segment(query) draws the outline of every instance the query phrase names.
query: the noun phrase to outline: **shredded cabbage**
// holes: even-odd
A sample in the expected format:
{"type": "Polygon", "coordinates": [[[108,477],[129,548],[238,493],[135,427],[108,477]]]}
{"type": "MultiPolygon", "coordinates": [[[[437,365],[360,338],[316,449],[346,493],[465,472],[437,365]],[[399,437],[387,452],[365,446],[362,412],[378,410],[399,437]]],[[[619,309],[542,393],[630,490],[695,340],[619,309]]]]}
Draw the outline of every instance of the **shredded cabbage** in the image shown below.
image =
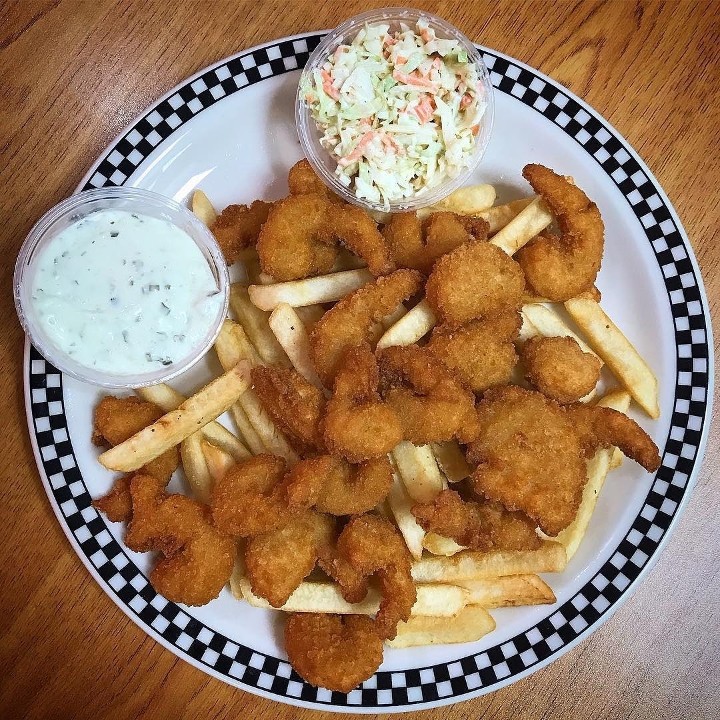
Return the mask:
{"type": "Polygon", "coordinates": [[[341,183],[359,198],[384,205],[417,196],[453,177],[469,165],[486,105],[476,67],[458,41],[438,38],[426,19],[421,18],[413,29],[404,24],[390,35],[388,23],[365,25],[349,45],[340,45],[316,71],[302,75],[301,93],[322,133],[321,144],[337,161],[336,173],[341,183]]]}

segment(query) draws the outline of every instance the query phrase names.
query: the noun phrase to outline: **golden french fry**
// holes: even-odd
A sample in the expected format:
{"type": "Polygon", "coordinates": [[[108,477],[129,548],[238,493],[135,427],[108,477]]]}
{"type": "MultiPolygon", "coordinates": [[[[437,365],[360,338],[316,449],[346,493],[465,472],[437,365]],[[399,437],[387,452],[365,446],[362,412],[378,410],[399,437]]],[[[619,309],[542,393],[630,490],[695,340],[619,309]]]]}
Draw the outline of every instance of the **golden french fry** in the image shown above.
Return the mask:
{"type": "Polygon", "coordinates": [[[235,462],[231,455],[204,439],[201,443],[201,450],[213,485],[223,478],[229,468],[233,466],[235,462]]]}
{"type": "Polygon", "coordinates": [[[524,575],[513,575],[477,580],[461,580],[456,583],[469,591],[468,605],[479,605],[486,609],[529,605],[550,604],[556,602],[555,594],[549,586],[536,574],[526,574],[524,575]]]}
{"type": "Polygon", "coordinates": [[[512,255],[553,222],[553,216],[541,198],[536,198],[488,241],[500,248],[508,254],[512,255]]]}
{"type": "Polygon", "coordinates": [[[192,211],[205,225],[209,227],[214,223],[217,218],[217,213],[211,202],[205,193],[198,189],[194,191],[192,198],[192,211]]]}
{"type": "Polygon", "coordinates": [[[423,545],[425,549],[433,555],[446,556],[451,556],[467,548],[460,545],[452,539],[437,534],[433,532],[428,532],[423,539],[423,545]]]}
{"type": "Polygon", "coordinates": [[[321,319],[325,312],[324,308],[320,305],[312,305],[308,306],[304,306],[295,308],[296,312],[303,322],[308,333],[312,330],[316,323],[321,319]]]}
{"type": "Polygon", "coordinates": [[[240,552],[242,546],[238,546],[238,551],[236,554],[236,559],[230,579],[229,584],[232,595],[239,600],[245,600],[242,587],[245,573],[245,566],[242,552],[240,552]]]}
{"type": "MultiPolygon", "coordinates": [[[[549,538],[564,545],[568,560],[573,557],[585,535],[597,502],[598,497],[610,468],[615,448],[600,448],[587,463],[587,481],[584,487],[581,502],[575,518],[571,524],[559,533],[557,537],[549,538]]],[[[610,393],[597,402],[598,406],[609,407],[620,412],[626,412],[630,403],[630,394],[624,391],[610,393]]]]}
{"type": "Polygon", "coordinates": [[[248,288],[250,298],[255,305],[262,310],[271,311],[281,303],[285,303],[294,307],[304,306],[336,301],[366,284],[372,279],[372,275],[366,269],[354,269],[301,280],[263,285],[253,285],[248,288]]]}
{"type": "MultiPolygon", "coordinates": [[[[339,586],[331,581],[303,581],[280,609],[289,612],[303,612],[345,614],[375,614],[379,607],[381,597],[377,589],[371,587],[365,599],[358,603],[349,603],[343,599],[339,586]]],[[[460,611],[466,604],[467,591],[456,585],[445,584],[417,585],[417,599],[411,611],[412,615],[423,616],[451,617],[460,611]]],[[[254,594],[248,579],[241,576],[236,582],[245,598],[252,606],[268,608],[272,607],[266,600],[254,594]]]]}
{"type": "Polygon", "coordinates": [[[253,455],[258,455],[267,452],[262,440],[253,426],[241,404],[237,402],[230,408],[230,412],[240,435],[244,440],[253,455]]]}
{"type": "Polygon", "coordinates": [[[432,329],[437,319],[426,300],[423,300],[410,310],[384,333],[377,344],[377,349],[398,345],[409,345],[415,343],[432,329]]]}
{"type": "MultiPolygon", "coordinates": [[[[298,457],[285,438],[277,428],[252,388],[248,388],[237,400],[250,423],[261,440],[266,451],[284,458],[291,463],[297,462],[298,457]]],[[[246,338],[242,327],[236,324],[226,320],[215,342],[215,348],[221,365],[225,368],[231,366],[238,360],[244,360],[250,363],[252,354],[248,348],[249,342],[246,338]]]]}
{"type": "Polygon", "coordinates": [[[213,479],[209,471],[202,448],[204,441],[201,432],[197,432],[186,438],[180,445],[180,450],[183,469],[194,496],[201,502],[205,503],[209,501],[213,483],[213,479]]]}
{"type": "Polygon", "coordinates": [[[445,476],[450,483],[456,483],[470,476],[472,472],[472,468],[467,462],[459,444],[455,441],[431,443],[432,450],[439,466],[445,476]]]}
{"type": "Polygon", "coordinates": [[[628,339],[606,314],[595,300],[584,297],[577,297],[565,302],[565,307],[575,322],[586,335],[593,348],[604,361],[616,377],[625,387],[633,398],[654,420],[660,416],[658,398],[658,381],[650,368],[628,339]]]}
{"type": "Polygon", "coordinates": [[[417,582],[453,582],[466,579],[479,579],[509,575],[548,572],[561,572],[566,566],[566,553],[562,544],[546,540],[537,550],[505,551],[496,550],[487,552],[463,551],[450,557],[424,556],[413,563],[412,572],[413,579],[417,582]]]}
{"type": "Polygon", "coordinates": [[[528,322],[531,328],[536,329],[536,334],[545,337],[570,337],[576,340],[583,352],[591,354],[601,359],[595,351],[579,336],[570,329],[556,310],[543,304],[526,304],[522,308],[523,323],[528,322]]]}
{"type": "Polygon", "coordinates": [[[391,455],[408,494],[414,502],[431,502],[443,490],[443,480],[435,458],[429,445],[416,446],[406,441],[402,441],[393,450],[391,455]]]}
{"type": "Polygon", "coordinates": [[[488,222],[489,230],[489,237],[494,235],[511,221],[523,210],[535,200],[534,196],[512,201],[502,205],[496,205],[477,215],[488,222]]]}
{"type": "Polygon", "coordinates": [[[266,363],[283,367],[290,367],[290,361],[268,325],[269,313],[259,309],[250,300],[247,288],[237,284],[232,284],[229,303],[232,311],[238,321],[242,326],[261,359],[266,363]]]}
{"type": "Polygon", "coordinates": [[[390,647],[401,648],[439,644],[464,643],[477,641],[495,629],[496,625],[495,621],[486,609],[476,605],[466,607],[453,617],[447,618],[424,616],[412,617],[406,622],[401,621],[398,625],[396,638],[385,643],[390,647]]]}
{"type": "Polygon", "coordinates": [[[269,316],[269,326],[272,332],[294,367],[304,378],[317,387],[322,389],[323,385],[316,372],[311,357],[309,336],[304,324],[293,307],[284,303],[277,306],[269,316]]]}
{"type": "Polygon", "coordinates": [[[393,312],[383,318],[380,323],[380,324],[385,332],[387,330],[398,322],[402,318],[406,315],[408,311],[404,304],[401,303],[393,312]]]}
{"type": "Polygon", "coordinates": [[[496,192],[494,186],[487,184],[478,184],[457,189],[441,201],[418,211],[418,217],[424,217],[432,213],[442,211],[468,215],[477,215],[491,208],[496,199],[496,192]]]}
{"type": "Polygon", "coordinates": [[[402,481],[397,473],[393,473],[393,483],[387,498],[387,503],[399,529],[413,558],[418,560],[422,557],[425,532],[417,522],[411,511],[413,502],[408,494],[402,481]]]}
{"type": "MultiPolygon", "coordinates": [[[[250,456],[248,448],[232,433],[216,421],[211,421],[202,430],[202,435],[215,445],[228,453],[235,461],[239,461],[250,456]]],[[[145,400],[153,403],[165,412],[169,412],[176,409],[185,401],[186,397],[168,385],[162,383],[156,385],[136,389],[136,393],[145,400]]]]}
{"type": "Polygon", "coordinates": [[[165,414],[157,421],[134,435],[124,442],[102,453],[99,458],[100,463],[108,469],[126,472],[131,472],[140,468],[206,425],[229,409],[247,389],[250,384],[250,363],[242,361],[226,369],[225,373],[214,380],[184,402],[175,410],[165,414]]]}

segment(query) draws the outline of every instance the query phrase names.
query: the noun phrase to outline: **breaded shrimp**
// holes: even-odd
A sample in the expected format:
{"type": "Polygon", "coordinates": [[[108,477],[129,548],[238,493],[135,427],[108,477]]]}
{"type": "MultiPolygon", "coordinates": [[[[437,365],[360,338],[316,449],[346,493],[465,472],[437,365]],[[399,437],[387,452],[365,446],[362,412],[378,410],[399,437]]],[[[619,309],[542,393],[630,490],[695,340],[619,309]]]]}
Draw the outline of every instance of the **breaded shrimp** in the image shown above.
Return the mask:
{"type": "Polygon", "coordinates": [[[331,308],[317,323],[313,329],[310,337],[312,358],[319,376],[329,388],[332,384],[336,370],[346,349],[370,342],[373,336],[374,325],[393,312],[403,302],[421,290],[421,276],[418,272],[410,270],[398,270],[390,275],[381,277],[348,295],[331,308]]]}
{"type": "Polygon", "coordinates": [[[523,168],[523,175],[537,193],[541,195],[556,217],[560,232],[560,236],[543,233],[518,251],[516,257],[524,272],[529,286],[536,294],[554,301],[565,301],[592,288],[600,268],[604,247],[604,225],[598,208],[582,190],[548,168],[534,163],[523,168]]]}
{"type": "Polygon", "coordinates": [[[502,250],[487,242],[472,242],[464,244],[437,260],[427,281],[426,290],[427,300],[444,325],[455,328],[469,321],[506,311],[520,309],[525,283],[524,275],[519,265],[502,250]]]}
{"type": "Polygon", "coordinates": [[[288,175],[288,183],[290,195],[314,194],[332,196],[332,194],[330,190],[315,172],[307,159],[303,158],[290,168],[288,175]]]}
{"type": "Polygon", "coordinates": [[[401,441],[403,435],[401,421],[390,405],[382,401],[378,392],[379,376],[377,361],[367,345],[347,349],[336,376],[333,394],[328,402],[323,424],[325,444],[330,452],[341,456],[350,462],[359,462],[384,456],[401,441]]]}
{"type": "Polygon", "coordinates": [[[256,244],[262,227],[268,217],[272,204],[261,200],[256,200],[250,205],[230,205],[222,211],[210,228],[218,243],[228,265],[236,262],[242,250],[256,244]]]}

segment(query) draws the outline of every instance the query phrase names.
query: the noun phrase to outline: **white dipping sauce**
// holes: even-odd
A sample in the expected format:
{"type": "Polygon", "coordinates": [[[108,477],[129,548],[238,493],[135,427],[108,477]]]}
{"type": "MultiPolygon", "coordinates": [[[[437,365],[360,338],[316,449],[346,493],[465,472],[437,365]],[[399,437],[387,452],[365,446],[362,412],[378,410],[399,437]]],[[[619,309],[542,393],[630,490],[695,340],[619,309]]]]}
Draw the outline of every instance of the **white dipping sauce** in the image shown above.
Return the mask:
{"type": "Polygon", "coordinates": [[[186,232],[169,222],[146,215],[116,210],[103,210],[91,214],[62,230],[42,252],[38,259],[31,294],[38,322],[53,344],[84,366],[119,375],[151,372],[182,360],[203,340],[218,313],[223,300],[207,261],[194,241],[186,232]]]}

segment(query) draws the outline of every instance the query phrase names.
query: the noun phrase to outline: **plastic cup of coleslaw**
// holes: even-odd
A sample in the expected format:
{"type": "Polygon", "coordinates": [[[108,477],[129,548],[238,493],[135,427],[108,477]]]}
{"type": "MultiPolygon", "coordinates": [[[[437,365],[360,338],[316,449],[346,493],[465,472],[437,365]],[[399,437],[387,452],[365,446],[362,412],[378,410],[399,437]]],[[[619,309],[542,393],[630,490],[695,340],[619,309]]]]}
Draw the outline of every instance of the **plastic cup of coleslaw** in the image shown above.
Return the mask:
{"type": "Polygon", "coordinates": [[[301,146],[312,167],[330,189],[345,200],[363,208],[381,212],[412,211],[438,202],[467,182],[481,160],[489,141],[493,125],[494,105],[490,76],[477,48],[457,28],[431,13],[411,8],[393,7],[365,12],[350,19],[328,34],[312,53],[301,76],[296,101],[296,124],[301,146]]]}
{"type": "Polygon", "coordinates": [[[217,337],[228,309],[229,279],[226,263],[211,231],[188,210],[173,200],[153,192],[135,188],[112,187],[83,192],[65,199],[46,213],[31,230],[19,252],[14,273],[14,297],[19,320],[32,343],[47,360],[64,373],[82,381],[108,388],[138,388],[166,381],[189,369],[204,355],[217,337]],[[170,337],[163,349],[171,348],[171,357],[156,358],[149,352],[162,331],[186,334],[170,337]],[[108,357],[106,365],[93,363],[102,357],[103,349],[108,357]],[[166,244],[164,248],[154,242],[164,233],[166,244]],[[183,340],[172,347],[172,340],[183,340]],[[49,313],[55,316],[49,325],[49,313]]]}

